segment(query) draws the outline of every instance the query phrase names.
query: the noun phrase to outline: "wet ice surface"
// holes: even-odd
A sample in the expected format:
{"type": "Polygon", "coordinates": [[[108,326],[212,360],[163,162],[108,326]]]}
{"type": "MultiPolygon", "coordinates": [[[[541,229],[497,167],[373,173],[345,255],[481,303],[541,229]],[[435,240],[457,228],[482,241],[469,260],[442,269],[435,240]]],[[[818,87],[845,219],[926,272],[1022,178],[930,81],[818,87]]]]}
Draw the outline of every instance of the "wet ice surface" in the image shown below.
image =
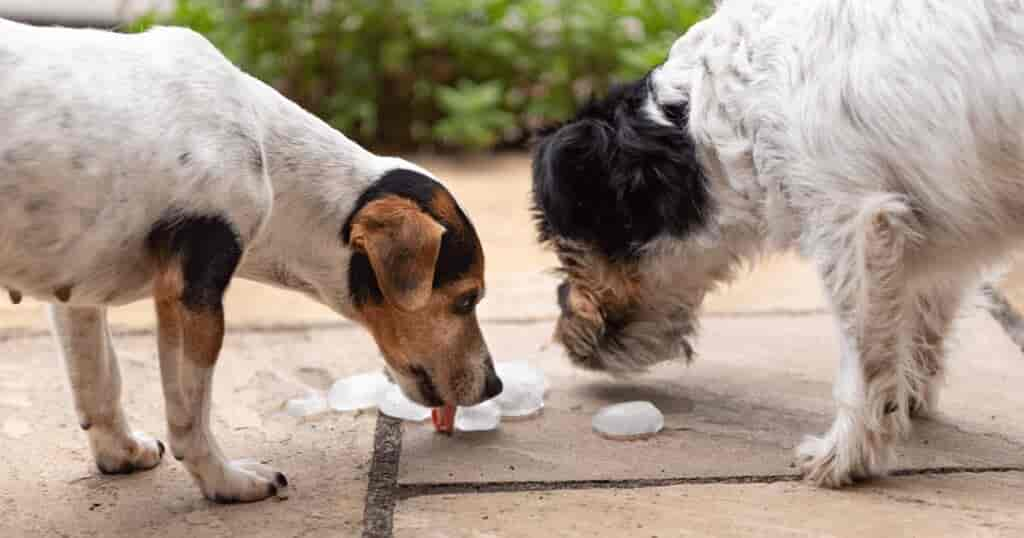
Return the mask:
{"type": "Polygon", "coordinates": [[[331,408],[338,411],[350,411],[373,408],[378,406],[391,386],[391,384],[381,371],[366,373],[340,379],[333,384],[328,392],[327,401],[331,408]]]}
{"type": "Polygon", "coordinates": [[[646,438],[659,432],[664,427],[664,418],[662,414],[652,403],[645,401],[633,401],[607,406],[599,410],[592,420],[593,429],[600,435],[609,439],[624,440],[646,438]]]}
{"type": "Polygon", "coordinates": [[[388,416],[408,421],[420,422],[425,420],[430,417],[431,412],[430,408],[422,406],[408,399],[397,385],[391,385],[382,398],[379,403],[379,411],[388,416]]]}
{"type": "Polygon", "coordinates": [[[469,432],[480,431],[488,431],[496,429],[500,423],[502,414],[500,408],[492,399],[477,405],[468,407],[458,407],[455,418],[455,429],[461,431],[469,432]]]}
{"type": "Polygon", "coordinates": [[[495,363],[495,369],[504,386],[503,392],[493,400],[498,406],[503,417],[515,420],[529,418],[538,415],[544,405],[543,399],[548,387],[547,381],[543,373],[525,361],[509,361],[495,363]]]}
{"type": "MultiPolygon", "coordinates": [[[[296,417],[303,417],[317,414],[330,409],[343,412],[376,408],[383,414],[403,420],[421,422],[430,417],[431,409],[420,405],[408,399],[397,385],[391,383],[382,372],[370,372],[339,379],[333,384],[325,397],[321,392],[311,389],[306,397],[289,400],[284,407],[286,413],[296,417]]],[[[475,406],[457,408],[454,429],[462,431],[485,431],[497,429],[502,419],[521,420],[536,417],[544,407],[544,397],[548,388],[548,382],[543,372],[522,360],[495,362],[496,374],[502,379],[504,390],[498,397],[475,406]]]]}
{"type": "Polygon", "coordinates": [[[289,400],[285,403],[284,410],[288,415],[299,418],[315,415],[327,411],[328,407],[328,403],[326,398],[321,392],[310,390],[307,397],[289,400]]]}
{"type": "Polygon", "coordinates": [[[546,377],[542,371],[534,367],[528,362],[524,360],[516,361],[503,361],[495,363],[495,369],[497,374],[507,386],[508,384],[517,385],[525,385],[537,388],[541,396],[545,395],[549,388],[546,377]]]}

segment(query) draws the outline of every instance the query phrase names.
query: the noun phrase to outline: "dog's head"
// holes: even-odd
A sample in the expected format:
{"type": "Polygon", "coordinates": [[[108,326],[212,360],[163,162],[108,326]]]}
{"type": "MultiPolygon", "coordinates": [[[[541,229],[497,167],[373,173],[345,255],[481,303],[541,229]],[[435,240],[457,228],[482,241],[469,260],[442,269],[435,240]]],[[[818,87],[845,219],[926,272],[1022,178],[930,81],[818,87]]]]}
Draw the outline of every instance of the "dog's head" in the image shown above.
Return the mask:
{"type": "Polygon", "coordinates": [[[427,406],[454,405],[472,405],[497,395],[502,389],[474,311],[485,293],[483,249],[473,225],[451,195],[440,183],[417,171],[398,169],[387,173],[362,194],[343,229],[343,238],[353,251],[349,273],[349,288],[358,318],[371,332],[385,357],[391,377],[410,399],[427,406]]]}
{"type": "Polygon", "coordinates": [[[688,275],[677,270],[684,252],[678,245],[693,243],[696,235],[707,226],[711,205],[708,182],[697,159],[695,144],[687,129],[688,111],[685,103],[665,107],[655,102],[650,77],[616,88],[605,98],[585,106],[572,121],[543,133],[533,160],[533,206],[541,242],[556,250],[565,279],[557,290],[561,312],[555,336],[576,364],[590,369],[621,373],[642,370],[655,363],[680,356],[689,359],[693,351],[687,339],[696,331],[695,312],[711,285],[703,274],[688,275]]]}

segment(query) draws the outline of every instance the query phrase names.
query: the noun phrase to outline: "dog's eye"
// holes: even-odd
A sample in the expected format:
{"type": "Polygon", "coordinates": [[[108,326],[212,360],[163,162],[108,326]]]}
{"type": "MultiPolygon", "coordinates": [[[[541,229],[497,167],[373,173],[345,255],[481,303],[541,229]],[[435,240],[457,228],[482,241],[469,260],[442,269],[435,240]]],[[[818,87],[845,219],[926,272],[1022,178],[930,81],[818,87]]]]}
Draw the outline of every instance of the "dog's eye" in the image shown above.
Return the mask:
{"type": "Polygon", "coordinates": [[[458,315],[468,315],[472,312],[478,301],[479,297],[479,292],[475,290],[464,294],[455,301],[454,308],[454,312],[458,315]]]}

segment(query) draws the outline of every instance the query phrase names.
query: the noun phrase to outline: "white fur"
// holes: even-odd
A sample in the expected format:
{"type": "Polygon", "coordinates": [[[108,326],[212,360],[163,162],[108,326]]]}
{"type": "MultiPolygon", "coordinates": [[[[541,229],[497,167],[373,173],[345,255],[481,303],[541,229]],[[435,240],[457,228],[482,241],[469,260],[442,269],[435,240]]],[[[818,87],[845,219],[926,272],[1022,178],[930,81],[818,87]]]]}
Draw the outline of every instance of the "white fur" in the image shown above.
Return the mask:
{"type": "MultiPolygon", "coordinates": [[[[0,286],[52,303],[61,288],[71,289],[68,304],[52,306],[52,324],[66,363],[78,414],[88,433],[96,461],[103,469],[128,471],[156,466],[164,449],[155,441],[130,432],[120,405],[120,376],[106,325],[105,307],[150,296],[156,263],[146,253],[146,237],[156,220],[179,212],[222,215],[236,227],[246,253],[236,275],[305,293],[342,314],[352,316],[346,276],[350,252],[341,240],[341,228],[361,191],[391,168],[420,169],[400,159],[374,156],[258,80],[243,74],[199,34],[179,28],[157,28],[138,35],[56,28],[38,28],[0,20],[0,126],[0,200],[0,286]]],[[[209,430],[210,381],[213,371],[180,359],[180,349],[160,349],[169,423],[191,428],[189,438],[171,439],[171,447],[210,498],[253,500],[266,497],[277,472],[257,464],[227,461],[209,430]]]]}
{"type": "Polygon", "coordinates": [[[1024,2],[1017,0],[724,0],[712,16],[689,30],[672,48],[668,61],[653,74],[658,104],[689,103],[690,129],[711,182],[714,216],[708,228],[673,246],[660,248],[652,264],[679,268],[660,270],[700,294],[741,260],[753,260],[766,251],[796,247],[819,266],[843,337],[842,366],[836,388],[838,417],[825,437],[811,439],[799,449],[808,478],[827,487],[886,472],[895,440],[909,431],[909,415],[934,405],[941,376],[944,338],[967,289],[1024,238],[1024,68],[1024,2]]]}

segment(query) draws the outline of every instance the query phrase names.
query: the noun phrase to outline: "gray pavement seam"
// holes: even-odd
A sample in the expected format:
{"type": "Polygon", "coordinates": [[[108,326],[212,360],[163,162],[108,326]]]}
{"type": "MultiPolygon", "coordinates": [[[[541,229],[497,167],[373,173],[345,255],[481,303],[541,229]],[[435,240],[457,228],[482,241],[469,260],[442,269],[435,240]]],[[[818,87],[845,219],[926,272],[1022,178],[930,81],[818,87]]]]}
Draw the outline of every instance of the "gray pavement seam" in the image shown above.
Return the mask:
{"type": "MultiPolygon", "coordinates": [[[[720,484],[726,485],[747,484],[769,484],[783,482],[799,482],[803,478],[798,474],[775,474],[771,475],[747,475],[712,477],[689,477],[646,479],[600,480],[474,482],[458,483],[436,483],[402,484],[398,486],[398,501],[418,497],[440,495],[498,493],[538,492],[603,489],[637,489],[686,485],[697,485],[720,484]]],[[[994,466],[990,467],[943,467],[897,470],[888,475],[892,477],[1019,472],[1024,472],[1024,466],[994,466]]]]}
{"type": "Polygon", "coordinates": [[[364,524],[362,538],[391,538],[393,531],[393,522],[398,490],[398,472],[403,436],[401,421],[382,414],[378,414],[374,438],[374,444],[364,509],[364,524]]]}

